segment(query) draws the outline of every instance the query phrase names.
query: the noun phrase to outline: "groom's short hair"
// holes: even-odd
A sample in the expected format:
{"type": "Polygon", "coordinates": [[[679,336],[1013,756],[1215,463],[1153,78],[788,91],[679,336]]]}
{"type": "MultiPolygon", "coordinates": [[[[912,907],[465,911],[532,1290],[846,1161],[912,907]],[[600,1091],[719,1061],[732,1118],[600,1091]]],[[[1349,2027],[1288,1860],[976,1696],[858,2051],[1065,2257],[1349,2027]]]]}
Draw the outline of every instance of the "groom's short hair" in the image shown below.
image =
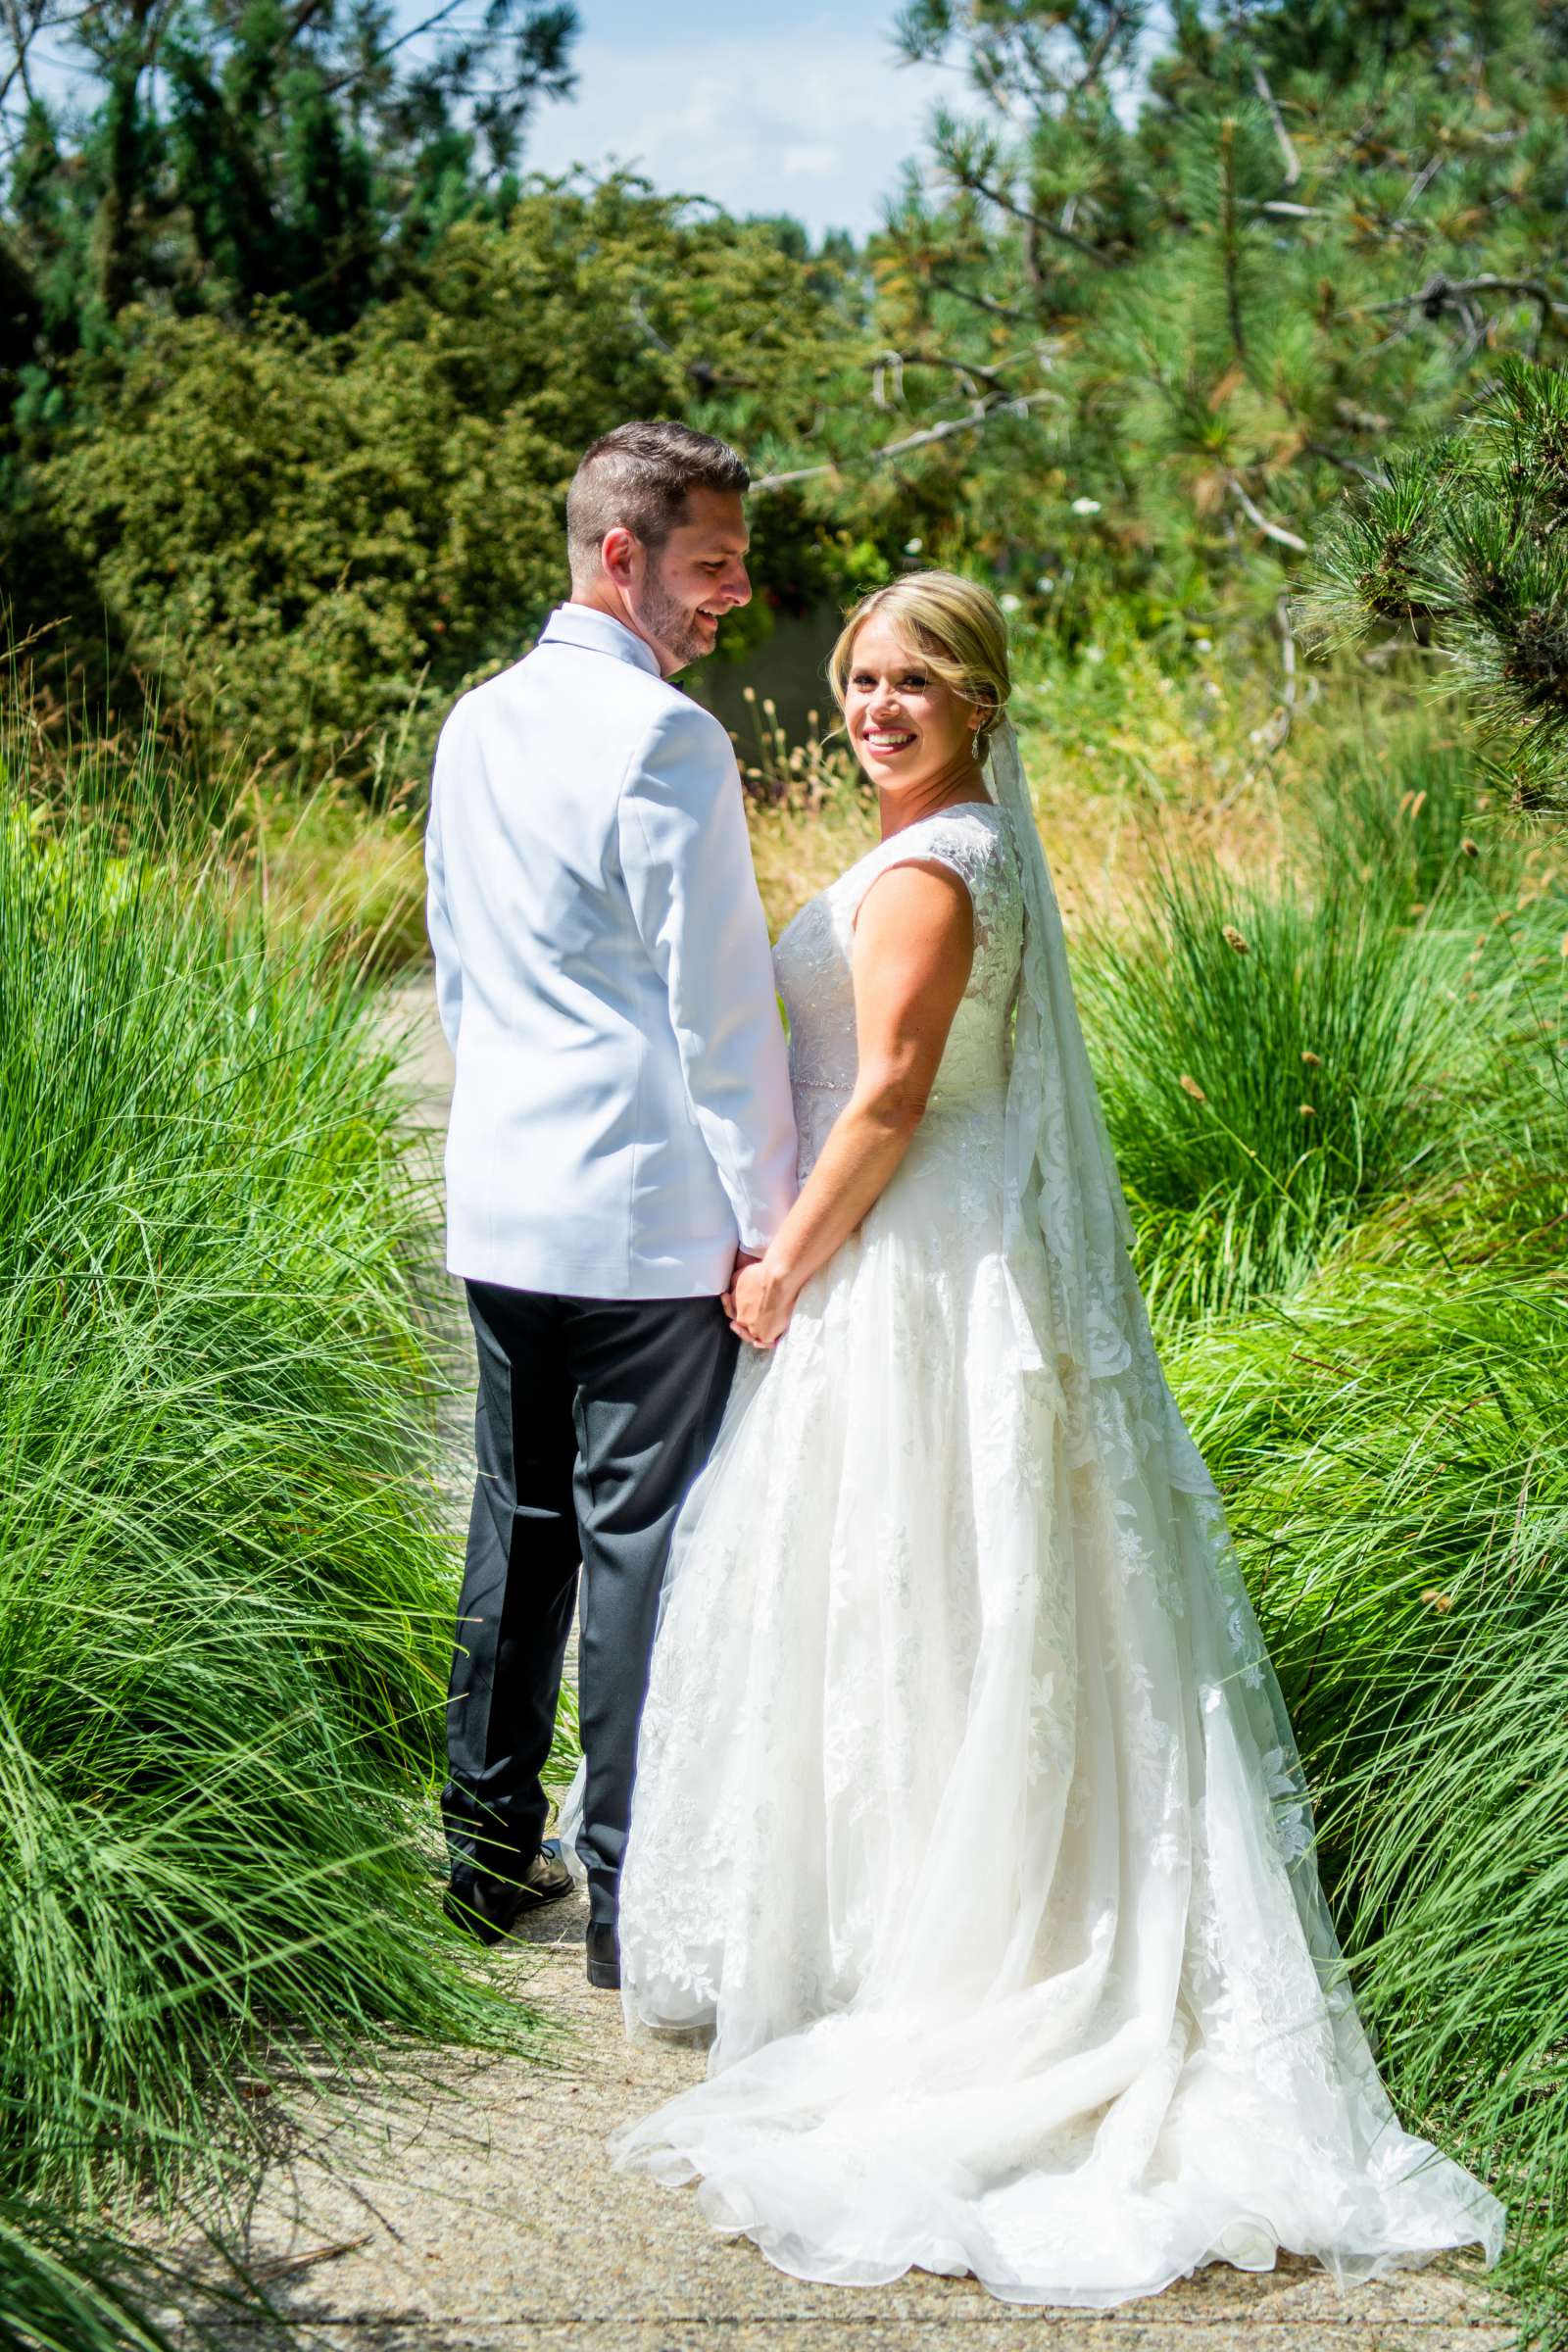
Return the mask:
{"type": "Polygon", "coordinates": [[[738,495],[748,488],[751,476],[742,457],[724,441],[672,420],[632,420],[600,437],[581,458],[566,497],[568,553],[574,582],[598,571],[604,538],[615,526],[626,528],[650,551],[657,552],[683,518],[689,492],[700,487],[738,495]]]}

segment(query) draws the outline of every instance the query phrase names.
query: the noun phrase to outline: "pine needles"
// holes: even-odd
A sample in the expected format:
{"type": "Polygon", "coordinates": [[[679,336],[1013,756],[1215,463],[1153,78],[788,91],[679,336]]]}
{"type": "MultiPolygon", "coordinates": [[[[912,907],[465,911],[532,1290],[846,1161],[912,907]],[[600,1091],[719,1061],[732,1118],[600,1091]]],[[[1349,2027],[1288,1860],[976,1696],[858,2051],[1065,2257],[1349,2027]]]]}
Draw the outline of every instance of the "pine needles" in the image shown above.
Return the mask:
{"type": "Polygon", "coordinates": [[[1561,528],[1568,510],[1568,386],[1559,370],[1505,355],[1461,428],[1426,448],[1387,461],[1369,489],[1344,510],[1318,549],[1318,579],[1307,608],[1325,641],[1349,645],[1375,629],[1407,630],[1439,659],[1438,685],[1466,695],[1488,736],[1493,778],[1520,808],[1560,810],[1568,805],[1568,563],[1561,528]]]}

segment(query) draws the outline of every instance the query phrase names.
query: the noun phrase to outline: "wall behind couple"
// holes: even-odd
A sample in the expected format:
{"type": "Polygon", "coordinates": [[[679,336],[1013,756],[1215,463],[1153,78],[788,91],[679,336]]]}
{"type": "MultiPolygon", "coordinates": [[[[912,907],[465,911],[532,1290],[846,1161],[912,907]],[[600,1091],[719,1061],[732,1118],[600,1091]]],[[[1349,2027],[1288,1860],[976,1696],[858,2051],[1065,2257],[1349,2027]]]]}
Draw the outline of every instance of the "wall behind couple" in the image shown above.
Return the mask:
{"type": "Polygon", "coordinates": [[[800,611],[781,610],[772,614],[767,635],[745,651],[726,659],[721,630],[719,653],[681,680],[691,694],[718,716],[734,736],[743,767],[758,765],[760,753],[777,748],[763,740],[781,729],[788,747],[802,745],[813,731],[824,732],[837,722],[826,674],[827,661],[842,622],[843,607],[820,594],[800,611]]]}

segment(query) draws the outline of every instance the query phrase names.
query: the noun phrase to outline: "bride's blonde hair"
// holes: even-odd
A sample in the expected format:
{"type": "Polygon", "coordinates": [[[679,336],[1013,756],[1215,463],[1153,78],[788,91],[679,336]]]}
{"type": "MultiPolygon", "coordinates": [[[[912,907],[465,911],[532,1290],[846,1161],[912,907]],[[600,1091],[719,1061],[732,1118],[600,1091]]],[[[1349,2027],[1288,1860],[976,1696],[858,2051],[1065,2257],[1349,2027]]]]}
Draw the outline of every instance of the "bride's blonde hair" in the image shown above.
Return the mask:
{"type": "Polygon", "coordinates": [[[983,710],[977,740],[982,744],[1004,714],[1010,688],[1006,623],[998,602],[984,587],[951,571],[933,569],[906,574],[864,597],[849,613],[829,660],[828,680],[842,713],[857,635],[872,614],[880,614],[906,635],[932,671],[961,699],[983,710]]]}

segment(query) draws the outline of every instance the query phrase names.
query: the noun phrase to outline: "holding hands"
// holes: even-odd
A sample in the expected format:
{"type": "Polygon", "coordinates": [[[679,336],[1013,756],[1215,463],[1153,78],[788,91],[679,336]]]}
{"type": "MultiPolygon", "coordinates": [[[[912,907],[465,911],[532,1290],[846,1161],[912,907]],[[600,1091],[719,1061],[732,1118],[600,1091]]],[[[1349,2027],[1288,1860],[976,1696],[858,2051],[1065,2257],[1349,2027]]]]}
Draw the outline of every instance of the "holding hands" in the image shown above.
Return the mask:
{"type": "Polygon", "coordinates": [[[739,1251],[730,1288],[723,1296],[722,1303],[732,1329],[745,1342],[759,1348],[771,1348],[787,1329],[797,1294],[769,1264],[769,1258],[739,1251]]]}

